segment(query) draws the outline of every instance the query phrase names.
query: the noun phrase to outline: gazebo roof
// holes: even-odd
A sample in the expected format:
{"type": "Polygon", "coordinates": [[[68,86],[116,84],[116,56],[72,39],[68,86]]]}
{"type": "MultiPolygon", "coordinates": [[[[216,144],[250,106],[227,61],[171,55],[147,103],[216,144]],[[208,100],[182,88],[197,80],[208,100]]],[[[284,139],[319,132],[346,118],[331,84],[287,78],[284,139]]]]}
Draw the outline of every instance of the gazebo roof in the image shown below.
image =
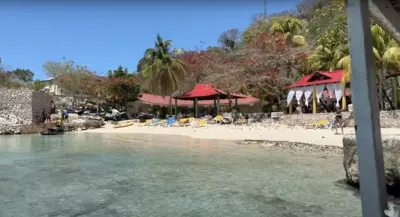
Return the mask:
{"type": "Polygon", "coordinates": [[[292,88],[308,86],[321,84],[336,83],[341,82],[342,77],[344,72],[344,70],[336,70],[338,71],[329,72],[323,71],[319,71],[312,74],[301,77],[298,81],[291,85],[286,87],[287,88],[292,88]]]}
{"type": "MultiPolygon", "coordinates": [[[[196,98],[199,100],[211,100],[216,99],[218,95],[220,99],[224,99],[228,98],[228,94],[218,89],[214,88],[213,88],[211,84],[196,84],[193,90],[185,93],[183,95],[176,97],[175,98],[183,100],[191,100],[196,98]]],[[[233,98],[245,98],[237,94],[231,94],[232,99],[233,98]]]]}

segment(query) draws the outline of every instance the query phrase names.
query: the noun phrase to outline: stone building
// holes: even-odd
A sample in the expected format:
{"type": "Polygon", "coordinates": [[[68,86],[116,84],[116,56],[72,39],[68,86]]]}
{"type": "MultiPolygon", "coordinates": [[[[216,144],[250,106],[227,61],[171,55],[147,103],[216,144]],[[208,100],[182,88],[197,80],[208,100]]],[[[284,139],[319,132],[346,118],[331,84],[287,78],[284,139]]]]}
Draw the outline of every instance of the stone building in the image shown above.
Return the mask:
{"type": "Polygon", "coordinates": [[[50,112],[51,110],[52,97],[48,94],[43,92],[35,91],[27,88],[11,89],[0,87],[0,117],[3,121],[8,120],[12,122],[16,121],[20,124],[24,124],[39,123],[42,121],[42,115],[43,111],[50,112]]]}

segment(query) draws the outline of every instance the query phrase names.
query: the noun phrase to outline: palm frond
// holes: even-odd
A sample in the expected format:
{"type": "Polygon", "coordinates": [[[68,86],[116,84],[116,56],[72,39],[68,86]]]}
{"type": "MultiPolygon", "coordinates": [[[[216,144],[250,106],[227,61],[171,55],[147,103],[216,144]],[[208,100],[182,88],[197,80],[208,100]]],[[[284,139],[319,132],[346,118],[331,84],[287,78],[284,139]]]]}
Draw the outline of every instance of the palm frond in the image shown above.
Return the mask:
{"type": "Polygon", "coordinates": [[[277,33],[284,33],[284,30],[280,23],[276,22],[277,23],[273,23],[270,28],[270,32],[277,33]]]}
{"type": "Polygon", "coordinates": [[[382,58],[383,67],[387,69],[391,69],[395,70],[400,71],[400,48],[398,47],[392,47],[387,49],[382,58]]]}

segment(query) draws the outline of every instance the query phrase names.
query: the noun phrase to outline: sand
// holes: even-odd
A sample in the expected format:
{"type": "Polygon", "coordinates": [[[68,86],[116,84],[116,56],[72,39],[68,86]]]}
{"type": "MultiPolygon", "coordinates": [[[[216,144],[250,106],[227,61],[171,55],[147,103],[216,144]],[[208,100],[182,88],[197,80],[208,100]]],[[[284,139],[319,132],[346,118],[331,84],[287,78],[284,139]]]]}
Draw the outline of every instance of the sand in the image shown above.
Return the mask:
{"type": "MultiPolygon", "coordinates": [[[[335,135],[334,132],[329,129],[307,129],[299,127],[295,128],[292,128],[280,125],[268,126],[261,124],[253,124],[249,126],[240,126],[228,125],[210,124],[205,127],[198,128],[188,127],[173,127],[151,126],[138,126],[134,125],[129,127],[114,129],[112,124],[106,124],[103,128],[81,131],[79,132],[92,133],[121,133],[144,134],[179,135],[202,139],[242,140],[260,140],[277,141],[298,142],[319,145],[342,146],[343,135],[335,135]]],[[[382,134],[400,134],[400,129],[388,128],[382,128],[382,134]]],[[[354,134],[354,128],[344,128],[345,134],[354,134]]]]}

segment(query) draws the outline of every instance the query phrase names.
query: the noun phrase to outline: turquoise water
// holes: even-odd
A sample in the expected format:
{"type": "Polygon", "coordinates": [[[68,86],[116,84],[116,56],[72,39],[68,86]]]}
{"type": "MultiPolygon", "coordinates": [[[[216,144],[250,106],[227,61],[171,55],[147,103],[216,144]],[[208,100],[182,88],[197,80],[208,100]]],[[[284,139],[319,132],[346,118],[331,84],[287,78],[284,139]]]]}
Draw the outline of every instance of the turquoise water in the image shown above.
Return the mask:
{"type": "Polygon", "coordinates": [[[326,158],[317,155],[269,151],[261,149],[256,146],[241,146],[225,141],[199,140],[182,137],[172,137],[137,135],[68,134],[60,136],[0,136],[0,204],[0,217],[95,217],[124,216],[157,217],[223,217],[227,216],[240,217],[272,216],[277,217],[345,217],[361,216],[360,198],[354,191],[341,184],[344,177],[341,158],[332,157],[326,158]]]}

